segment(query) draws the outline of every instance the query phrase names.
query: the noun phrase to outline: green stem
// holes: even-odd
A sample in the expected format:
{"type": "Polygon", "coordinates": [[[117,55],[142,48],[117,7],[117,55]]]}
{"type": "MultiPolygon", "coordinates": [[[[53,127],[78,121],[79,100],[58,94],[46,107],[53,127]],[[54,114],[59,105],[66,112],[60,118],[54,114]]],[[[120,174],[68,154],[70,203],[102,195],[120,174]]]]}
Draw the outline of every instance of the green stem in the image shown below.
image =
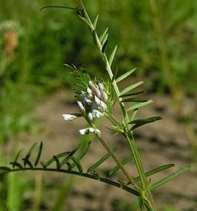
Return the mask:
{"type": "Polygon", "coordinates": [[[145,173],[141,158],[140,153],[133,137],[133,134],[131,133],[126,132],[126,137],[129,143],[130,150],[132,151],[134,161],[139,175],[141,186],[141,196],[143,200],[147,203],[149,208],[153,211],[154,211],[153,206],[153,200],[152,196],[147,179],[145,173]],[[130,134],[132,135],[127,135],[130,134]]]}
{"type": "Polygon", "coordinates": [[[119,160],[108,145],[107,144],[101,137],[100,135],[96,135],[96,136],[99,141],[103,146],[106,150],[111,156],[116,163],[117,165],[121,170],[128,180],[129,184],[131,184],[137,186],[135,183],[134,179],[132,178],[123,166],[119,160]]]}

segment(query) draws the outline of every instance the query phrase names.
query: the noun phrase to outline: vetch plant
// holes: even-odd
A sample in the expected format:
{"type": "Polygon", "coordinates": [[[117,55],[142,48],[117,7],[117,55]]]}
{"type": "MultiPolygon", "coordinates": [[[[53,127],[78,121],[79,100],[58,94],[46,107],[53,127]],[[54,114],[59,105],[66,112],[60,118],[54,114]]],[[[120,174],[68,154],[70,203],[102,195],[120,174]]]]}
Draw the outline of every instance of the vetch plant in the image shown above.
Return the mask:
{"type": "Polygon", "coordinates": [[[68,7],[64,7],[72,10],[89,28],[95,43],[95,45],[103,61],[108,77],[106,80],[92,79],[86,74],[81,72],[73,65],[67,65],[77,76],[80,83],[76,84],[76,101],[79,112],[70,114],[63,114],[63,118],[67,121],[77,121],[77,118],[83,118],[87,123],[87,127],[79,130],[80,135],[91,135],[96,137],[103,147],[104,151],[102,157],[96,161],[86,169],[81,165],[81,161],[88,152],[89,147],[77,147],[72,151],[53,155],[50,160],[41,161],[43,146],[41,142],[38,147],[35,143],[26,154],[22,156],[21,151],[17,154],[15,159],[11,162],[9,166],[2,166],[0,169],[2,174],[7,173],[23,171],[35,171],[56,172],[81,176],[115,186],[134,195],[138,198],[140,210],[154,211],[156,209],[152,193],[179,175],[189,170],[191,166],[187,165],[181,168],[167,176],[156,181],[151,180],[151,176],[174,166],[174,164],[164,164],[153,169],[149,170],[145,170],[139,150],[134,137],[134,133],[135,129],[162,119],[156,116],[145,118],[137,118],[138,111],[145,106],[149,105],[153,101],[142,99],[139,95],[143,92],[137,90],[144,82],[138,82],[130,85],[121,91],[118,84],[123,81],[134,73],[137,69],[132,69],[117,78],[112,69],[113,63],[117,50],[116,45],[109,57],[107,53],[107,47],[109,40],[108,28],[100,36],[97,32],[97,28],[99,15],[92,21],[83,2],[79,1],[76,8],[68,7]],[[122,160],[117,154],[113,147],[107,143],[101,129],[98,127],[97,120],[103,118],[107,118],[111,124],[111,129],[122,136],[127,142],[130,153],[128,160],[122,160]],[[114,166],[108,172],[100,173],[101,165],[111,158],[114,162],[114,166]],[[135,176],[125,168],[126,164],[132,160],[139,175],[135,176]],[[122,115],[118,118],[113,111],[115,104],[119,105],[122,115]]]}

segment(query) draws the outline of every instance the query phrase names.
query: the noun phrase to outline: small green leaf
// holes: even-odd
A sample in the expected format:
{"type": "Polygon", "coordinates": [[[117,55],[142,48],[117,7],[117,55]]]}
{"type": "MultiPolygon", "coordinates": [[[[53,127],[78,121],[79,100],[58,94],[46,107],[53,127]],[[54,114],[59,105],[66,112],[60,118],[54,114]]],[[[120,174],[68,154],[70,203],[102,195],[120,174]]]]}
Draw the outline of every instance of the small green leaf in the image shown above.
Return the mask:
{"type": "Polygon", "coordinates": [[[161,117],[157,116],[152,116],[154,117],[150,117],[145,119],[137,119],[130,122],[127,124],[133,124],[134,126],[130,129],[133,130],[146,124],[155,122],[156,121],[161,120],[161,117]]]}
{"type": "Polygon", "coordinates": [[[35,148],[37,144],[38,143],[34,143],[29,150],[26,156],[26,157],[30,157],[32,152],[35,148]]]}
{"type": "Polygon", "coordinates": [[[121,99],[121,102],[143,102],[141,103],[146,102],[148,101],[145,99],[143,99],[131,97],[129,98],[121,99]]]}
{"type": "MultiPolygon", "coordinates": [[[[120,167],[118,166],[116,166],[112,168],[107,174],[110,178],[111,177],[115,176],[120,169],[120,167]]],[[[126,158],[122,160],[121,163],[122,165],[126,165],[131,159],[132,158],[126,158]]]]}
{"type": "MultiPolygon", "coordinates": [[[[78,150],[76,149],[70,152],[66,152],[60,153],[55,155],[55,157],[59,159],[60,158],[61,158],[65,157],[62,162],[61,161],[60,168],[64,163],[65,162],[71,157],[69,156],[71,156],[78,150]]],[[[53,156],[52,158],[43,163],[44,162],[41,163],[44,168],[46,168],[50,165],[55,161],[53,156]]]]}
{"type": "Polygon", "coordinates": [[[78,70],[78,69],[74,64],[70,64],[66,63],[63,65],[66,66],[68,68],[72,70],[78,70]]]}
{"type": "Polygon", "coordinates": [[[71,156],[71,159],[80,173],[84,172],[83,171],[82,167],[79,161],[73,156],[71,156]]]}
{"type": "Polygon", "coordinates": [[[99,39],[101,43],[102,44],[106,36],[108,36],[108,28],[106,28],[106,29],[100,37],[99,39]]]}
{"type": "Polygon", "coordinates": [[[106,49],[108,42],[108,35],[107,35],[102,44],[102,49],[100,50],[104,53],[106,49]]]}
{"type": "Polygon", "coordinates": [[[148,102],[144,102],[135,104],[129,108],[127,109],[127,113],[128,112],[132,110],[136,110],[140,108],[150,104],[154,102],[151,100],[146,101],[148,102]]]}
{"type": "Polygon", "coordinates": [[[139,91],[137,92],[133,92],[119,96],[123,98],[124,98],[132,96],[139,95],[145,92],[143,91],[139,91]]]}
{"type": "Polygon", "coordinates": [[[118,47],[117,45],[116,45],[113,50],[110,57],[109,62],[110,66],[111,66],[114,60],[114,58],[116,54],[118,47]]]}
{"type": "Polygon", "coordinates": [[[70,152],[68,152],[65,154],[63,155],[66,156],[61,162],[60,166],[62,166],[70,160],[68,159],[71,159],[74,154],[79,150],[77,149],[74,150],[70,152]]]}
{"type": "Polygon", "coordinates": [[[186,165],[182,167],[176,171],[167,176],[156,182],[152,184],[150,188],[151,188],[152,192],[153,191],[158,189],[167,183],[171,181],[180,175],[187,172],[191,170],[191,166],[190,165],[186,165]]]}
{"type": "Polygon", "coordinates": [[[99,15],[97,15],[95,19],[93,24],[94,28],[95,29],[96,29],[98,21],[99,15]]]}
{"type": "Polygon", "coordinates": [[[124,95],[136,88],[140,86],[145,82],[141,81],[140,82],[133,84],[124,89],[120,94],[120,96],[124,95]]]}
{"type": "Polygon", "coordinates": [[[76,8],[75,9],[75,10],[78,16],[79,16],[83,18],[85,18],[85,13],[84,9],[78,7],[76,8]]]}
{"type": "Polygon", "coordinates": [[[97,168],[103,164],[107,159],[111,157],[112,156],[108,153],[105,154],[105,155],[101,157],[101,158],[88,168],[87,172],[92,172],[96,170],[96,168],[97,168]]]}
{"type": "MultiPolygon", "coordinates": [[[[165,164],[163,165],[162,165],[153,169],[149,170],[150,171],[145,172],[145,176],[148,177],[149,177],[162,171],[166,170],[175,166],[175,164],[165,164]]],[[[135,181],[137,181],[141,178],[139,176],[135,178],[134,177],[135,181]]]]}
{"type": "Polygon", "coordinates": [[[57,158],[54,154],[53,158],[56,163],[56,167],[58,170],[61,169],[60,160],[59,162],[58,156],[57,158]]]}
{"type": "Polygon", "coordinates": [[[117,84],[118,83],[125,79],[135,72],[136,70],[136,68],[134,68],[130,70],[122,75],[116,79],[117,84]]]}
{"type": "Polygon", "coordinates": [[[24,161],[24,167],[25,167],[28,165],[31,169],[33,166],[30,160],[31,155],[37,144],[38,143],[34,143],[31,147],[26,155],[22,160],[24,161]]]}
{"type": "Polygon", "coordinates": [[[12,168],[13,168],[17,167],[22,168],[22,165],[17,162],[19,157],[22,152],[22,150],[20,150],[17,154],[13,162],[10,162],[11,166],[12,164],[12,168]]]}
{"type": "Polygon", "coordinates": [[[37,165],[40,160],[40,159],[42,152],[43,146],[43,142],[41,142],[39,146],[39,148],[36,159],[35,158],[34,166],[38,166],[37,165]]]}

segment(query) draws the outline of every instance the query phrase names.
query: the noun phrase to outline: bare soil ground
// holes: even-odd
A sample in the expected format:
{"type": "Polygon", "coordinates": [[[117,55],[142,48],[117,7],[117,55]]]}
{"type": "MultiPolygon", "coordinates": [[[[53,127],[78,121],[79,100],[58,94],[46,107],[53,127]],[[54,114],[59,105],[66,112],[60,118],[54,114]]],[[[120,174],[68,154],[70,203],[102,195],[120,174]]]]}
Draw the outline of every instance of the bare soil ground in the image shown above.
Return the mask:
{"type": "MultiPolygon", "coordinates": [[[[154,100],[154,104],[147,107],[140,115],[161,115],[163,120],[155,124],[144,127],[136,132],[136,140],[142,152],[146,170],[164,163],[175,163],[178,167],[191,162],[191,153],[188,140],[186,135],[184,126],[178,121],[168,97],[160,96],[149,96],[154,100]]],[[[65,122],[62,117],[62,113],[68,113],[76,110],[72,93],[64,90],[50,97],[35,110],[35,115],[43,124],[43,129],[38,137],[34,137],[32,141],[44,140],[46,157],[64,151],[69,151],[78,143],[79,138],[78,129],[83,128],[85,123],[82,120],[69,122],[65,122]]],[[[74,211],[113,211],[112,205],[117,199],[121,199],[130,201],[133,198],[129,194],[114,188],[85,179],[75,178],[75,183],[66,204],[65,210],[74,211]]],[[[197,210],[197,174],[193,173],[188,173],[179,177],[174,181],[155,193],[155,197],[158,208],[162,205],[171,205],[180,210],[197,210]]],[[[114,136],[109,132],[110,135],[106,135],[109,144],[117,146],[121,155],[129,154],[127,144],[120,136],[114,136]]],[[[101,156],[102,146],[95,140],[92,145],[86,162],[91,163],[95,161],[95,157],[101,156]]],[[[51,178],[45,179],[52,183],[56,183],[63,187],[69,176],[61,176],[55,175],[51,178]]],[[[196,105],[188,100],[185,105],[185,112],[196,112],[196,105]]],[[[136,172],[132,164],[128,171],[136,172]]],[[[46,193],[47,200],[49,201],[50,194],[46,193]]],[[[113,166],[113,161],[107,164],[113,166]]],[[[49,207],[44,210],[50,210],[50,202],[49,207]]]]}

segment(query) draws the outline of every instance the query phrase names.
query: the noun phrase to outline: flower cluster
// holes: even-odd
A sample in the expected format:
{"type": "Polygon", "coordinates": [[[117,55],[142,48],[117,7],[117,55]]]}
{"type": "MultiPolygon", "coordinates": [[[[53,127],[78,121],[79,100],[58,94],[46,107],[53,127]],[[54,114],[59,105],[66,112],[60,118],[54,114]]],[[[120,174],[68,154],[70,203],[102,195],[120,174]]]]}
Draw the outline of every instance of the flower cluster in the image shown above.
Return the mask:
{"type": "Polygon", "coordinates": [[[99,118],[103,116],[105,111],[107,108],[107,107],[106,103],[108,98],[104,87],[102,83],[97,83],[99,84],[94,83],[91,81],[89,81],[89,85],[87,88],[86,92],[82,91],[79,97],[78,105],[83,113],[88,119],[88,120],[92,121],[97,118],[99,118]]]}
{"type": "MultiPolygon", "coordinates": [[[[89,122],[93,122],[94,120],[104,116],[104,112],[106,111],[107,107],[107,103],[108,97],[106,93],[104,85],[101,83],[95,83],[91,81],[90,80],[87,88],[86,91],[83,91],[79,94],[77,103],[80,109],[81,113],[79,114],[63,114],[64,119],[67,121],[76,119],[79,116],[84,116],[87,120],[89,122]]],[[[97,129],[91,128],[86,128],[79,131],[81,135],[92,133],[98,134],[101,132],[97,129]]]]}

